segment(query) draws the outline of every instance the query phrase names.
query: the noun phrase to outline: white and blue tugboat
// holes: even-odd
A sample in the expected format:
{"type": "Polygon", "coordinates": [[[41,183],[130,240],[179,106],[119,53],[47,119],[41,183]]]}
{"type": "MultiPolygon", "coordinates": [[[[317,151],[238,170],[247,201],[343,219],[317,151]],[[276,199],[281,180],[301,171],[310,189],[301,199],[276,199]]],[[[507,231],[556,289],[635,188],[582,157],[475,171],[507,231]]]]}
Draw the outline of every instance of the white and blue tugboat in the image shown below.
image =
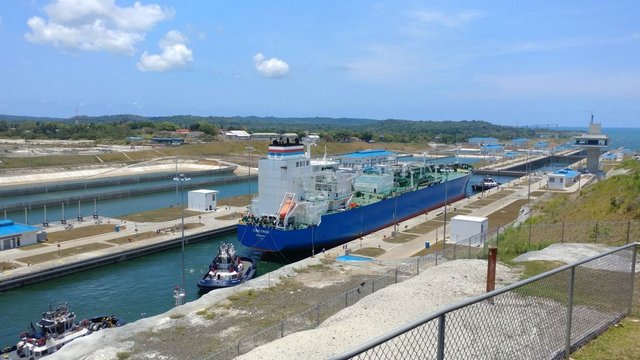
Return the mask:
{"type": "Polygon", "coordinates": [[[198,281],[197,286],[202,290],[207,291],[215,289],[229,287],[237,285],[254,277],[256,272],[256,263],[254,259],[250,257],[241,256],[237,255],[233,244],[222,243],[219,247],[219,252],[209,266],[208,272],[198,281]]]}
{"type": "Polygon", "coordinates": [[[42,318],[35,325],[31,324],[29,330],[20,334],[18,343],[12,347],[3,349],[2,351],[2,359],[9,359],[13,360],[22,359],[28,359],[30,360],[39,359],[57,351],[64,345],[76,339],[90,334],[93,332],[106,328],[121,326],[122,322],[114,316],[102,316],[77,322],[75,313],[70,311],[67,303],[63,303],[54,308],[50,307],[50,309],[42,314],[42,318]]]}

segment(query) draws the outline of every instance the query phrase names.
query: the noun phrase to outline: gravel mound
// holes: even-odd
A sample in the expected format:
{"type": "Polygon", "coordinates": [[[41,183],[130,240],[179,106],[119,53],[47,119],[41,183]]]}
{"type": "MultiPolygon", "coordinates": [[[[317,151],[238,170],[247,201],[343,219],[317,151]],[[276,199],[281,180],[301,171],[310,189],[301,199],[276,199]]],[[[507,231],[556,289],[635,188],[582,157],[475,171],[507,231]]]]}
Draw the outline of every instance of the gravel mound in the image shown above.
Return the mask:
{"type": "MultiPolygon", "coordinates": [[[[446,305],[483,293],[485,288],[487,263],[482,260],[458,260],[445,263],[427,270],[415,277],[398,284],[393,285],[369,295],[354,305],[339,312],[325,321],[317,329],[295,333],[255,349],[237,359],[316,359],[324,359],[350,349],[368,340],[381,335],[421,316],[426,315],[446,305]]],[[[498,264],[496,277],[498,284],[515,282],[518,274],[506,266],[498,264]]]]}

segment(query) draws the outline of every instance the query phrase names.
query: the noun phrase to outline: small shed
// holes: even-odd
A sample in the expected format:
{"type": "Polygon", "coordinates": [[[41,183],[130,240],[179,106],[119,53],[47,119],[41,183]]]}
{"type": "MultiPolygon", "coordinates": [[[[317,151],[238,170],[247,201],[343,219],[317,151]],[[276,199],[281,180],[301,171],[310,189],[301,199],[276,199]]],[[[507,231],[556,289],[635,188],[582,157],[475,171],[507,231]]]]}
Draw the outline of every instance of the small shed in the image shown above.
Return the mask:
{"type": "Polygon", "coordinates": [[[450,236],[451,242],[459,243],[463,244],[468,243],[470,239],[472,244],[478,242],[485,234],[488,230],[488,218],[484,217],[478,217],[463,215],[457,215],[451,218],[450,226],[451,232],[450,236]],[[478,237],[477,239],[473,237],[478,237]]]}
{"type": "Polygon", "coordinates": [[[199,189],[199,190],[188,191],[188,209],[190,210],[203,212],[208,211],[212,211],[216,209],[217,205],[217,199],[219,191],[215,190],[199,189]]]}
{"type": "Polygon", "coordinates": [[[547,183],[549,189],[564,189],[573,185],[579,181],[580,177],[580,173],[576,171],[569,168],[565,168],[554,172],[547,175],[547,183]]]}
{"type": "Polygon", "coordinates": [[[38,227],[24,224],[19,224],[15,223],[11,220],[0,220],[0,250],[5,250],[27,245],[29,245],[37,243],[37,233],[41,230],[38,227]]]}

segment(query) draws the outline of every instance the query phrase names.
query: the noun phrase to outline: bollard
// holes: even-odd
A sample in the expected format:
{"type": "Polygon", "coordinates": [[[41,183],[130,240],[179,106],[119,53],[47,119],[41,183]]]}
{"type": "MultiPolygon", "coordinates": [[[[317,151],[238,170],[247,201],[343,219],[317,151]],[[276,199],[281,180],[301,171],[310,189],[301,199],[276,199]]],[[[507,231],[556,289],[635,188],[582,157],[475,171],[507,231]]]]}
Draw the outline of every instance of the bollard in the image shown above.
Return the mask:
{"type": "MultiPolygon", "coordinates": [[[[496,269],[497,247],[490,247],[489,250],[488,263],[487,274],[486,293],[493,291],[495,288],[496,269]]],[[[489,303],[493,303],[493,299],[489,299],[489,303]]]]}

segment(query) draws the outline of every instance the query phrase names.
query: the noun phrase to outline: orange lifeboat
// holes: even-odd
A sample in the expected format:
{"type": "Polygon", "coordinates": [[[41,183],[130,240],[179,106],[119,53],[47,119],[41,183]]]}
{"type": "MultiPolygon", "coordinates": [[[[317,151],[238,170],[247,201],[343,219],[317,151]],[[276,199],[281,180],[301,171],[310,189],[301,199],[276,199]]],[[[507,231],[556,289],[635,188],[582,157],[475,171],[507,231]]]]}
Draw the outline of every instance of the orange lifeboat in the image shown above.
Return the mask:
{"type": "Polygon", "coordinates": [[[284,220],[284,219],[288,213],[292,210],[295,204],[293,200],[289,198],[285,200],[281,206],[279,213],[280,219],[280,220],[284,220]]]}

